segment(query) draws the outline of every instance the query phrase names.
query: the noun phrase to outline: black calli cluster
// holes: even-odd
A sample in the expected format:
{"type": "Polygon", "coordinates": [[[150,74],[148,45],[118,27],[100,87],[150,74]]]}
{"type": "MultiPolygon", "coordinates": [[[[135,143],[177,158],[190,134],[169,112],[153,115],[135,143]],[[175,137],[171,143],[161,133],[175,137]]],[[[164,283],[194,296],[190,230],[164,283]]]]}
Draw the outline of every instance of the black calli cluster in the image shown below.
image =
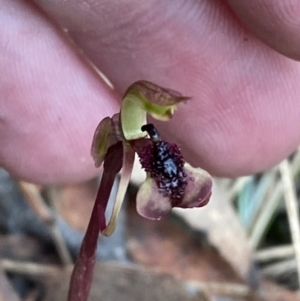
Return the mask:
{"type": "Polygon", "coordinates": [[[183,168],[185,162],[180,150],[176,144],[161,140],[157,131],[153,124],[146,124],[140,129],[147,132],[150,138],[151,143],[148,144],[138,152],[142,166],[150,175],[155,180],[160,192],[165,196],[170,197],[174,206],[176,202],[182,199],[184,195],[187,183],[186,174],[183,168]]]}

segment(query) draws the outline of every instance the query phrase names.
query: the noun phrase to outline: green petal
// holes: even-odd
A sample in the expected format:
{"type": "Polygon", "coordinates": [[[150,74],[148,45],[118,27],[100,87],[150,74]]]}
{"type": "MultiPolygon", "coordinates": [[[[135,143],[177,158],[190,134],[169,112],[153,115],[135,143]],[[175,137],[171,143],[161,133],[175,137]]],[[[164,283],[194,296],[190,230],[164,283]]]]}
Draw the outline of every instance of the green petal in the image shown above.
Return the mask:
{"type": "Polygon", "coordinates": [[[107,226],[102,233],[106,236],[110,236],[114,231],[116,227],[117,220],[127,189],[130,180],[134,162],[135,154],[134,150],[128,145],[124,144],[123,163],[122,171],[121,173],[121,177],[117,193],[116,199],[112,213],[111,219],[110,220],[107,226]]]}
{"type": "Polygon", "coordinates": [[[92,143],[91,150],[91,155],[95,162],[95,167],[100,167],[103,162],[106,153],[109,147],[118,142],[124,140],[121,132],[119,128],[119,114],[115,114],[112,118],[106,117],[100,122],[95,131],[92,143]]]}
{"type": "Polygon", "coordinates": [[[127,90],[124,95],[121,108],[121,123],[123,134],[126,140],[133,140],[145,137],[146,133],[141,131],[141,126],[147,123],[146,115],[149,114],[154,118],[159,120],[166,121],[171,119],[173,115],[178,103],[188,100],[190,98],[183,96],[178,92],[164,88],[147,81],[138,81],[131,85],[127,90]]]}

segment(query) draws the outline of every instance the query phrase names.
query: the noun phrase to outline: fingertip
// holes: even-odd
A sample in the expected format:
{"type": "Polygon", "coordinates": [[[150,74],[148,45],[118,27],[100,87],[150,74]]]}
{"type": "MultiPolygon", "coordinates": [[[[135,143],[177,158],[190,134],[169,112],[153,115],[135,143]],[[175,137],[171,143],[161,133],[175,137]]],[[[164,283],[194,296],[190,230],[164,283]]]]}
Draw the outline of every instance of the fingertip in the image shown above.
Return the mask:
{"type": "Polygon", "coordinates": [[[227,1],[236,14],[247,27],[262,41],[278,52],[288,57],[296,60],[300,60],[300,5],[299,1],[293,1],[289,0],[287,1],[275,0],[271,1],[265,0],[227,0],[227,1]]]}

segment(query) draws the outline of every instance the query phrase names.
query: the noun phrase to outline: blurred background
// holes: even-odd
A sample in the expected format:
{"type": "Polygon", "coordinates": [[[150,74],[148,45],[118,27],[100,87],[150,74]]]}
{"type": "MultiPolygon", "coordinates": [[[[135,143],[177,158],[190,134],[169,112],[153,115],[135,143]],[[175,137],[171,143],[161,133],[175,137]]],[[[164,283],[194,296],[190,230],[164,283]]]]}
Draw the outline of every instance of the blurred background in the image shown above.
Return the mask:
{"type": "MultiPolygon", "coordinates": [[[[300,284],[300,257],[299,196],[300,150],[266,173],[233,179],[215,179],[212,197],[208,205],[198,209],[174,209],[169,217],[161,221],[148,221],[137,215],[135,208],[135,195],[144,175],[137,163],[115,233],[110,238],[99,237],[96,270],[90,300],[173,300],[216,300],[220,301],[239,300],[298,300],[300,284]]],[[[90,215],[100,179],[74,185],[55,187],[41,187],[28,183],[17,181],[4,170],[0,170],[0,300],[11,301],[66,300],[70,272],[80,246],[90,215]]],[[[111,195],[110,208],[113,203],[115,187],[111,195]]]]}

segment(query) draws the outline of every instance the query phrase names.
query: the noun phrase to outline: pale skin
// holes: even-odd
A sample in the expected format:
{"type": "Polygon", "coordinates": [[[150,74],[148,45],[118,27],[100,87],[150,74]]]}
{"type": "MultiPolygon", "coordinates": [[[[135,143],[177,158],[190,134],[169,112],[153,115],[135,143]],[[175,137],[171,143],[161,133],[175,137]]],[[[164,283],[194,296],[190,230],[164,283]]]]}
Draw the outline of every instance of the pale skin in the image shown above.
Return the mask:
{"type": "Polygon", "coordinates": [[[96,175],[100,171],[94,168],[90,150],[93,133],[99,121],[106,116],[110,116],[119,110],[122,94],[131,83],[140,79],[149,80],[192,97],[188,104],[181,105],[170,123],[155,123],[162,137],[179,143],[187,160],[193,165],[205,168],[213,174],[221,176],[238,176],[265,170],[273,166],[296,149],[300,141],[300,66],[297,61],[300,57],[300,2],[295,0],[188,0],[151,0],[147,1],[87,0],[37,0],[33,1],[11,0],[0,0],[0,164],[17,177],[43,184],[76,182],[86,180],[96,175]],[[79,53],[78,49],[111,80],[116,90],[111,90],[79,53]],[[73,42],[61,32],[60,27],[66,28],[73,42]]]}

